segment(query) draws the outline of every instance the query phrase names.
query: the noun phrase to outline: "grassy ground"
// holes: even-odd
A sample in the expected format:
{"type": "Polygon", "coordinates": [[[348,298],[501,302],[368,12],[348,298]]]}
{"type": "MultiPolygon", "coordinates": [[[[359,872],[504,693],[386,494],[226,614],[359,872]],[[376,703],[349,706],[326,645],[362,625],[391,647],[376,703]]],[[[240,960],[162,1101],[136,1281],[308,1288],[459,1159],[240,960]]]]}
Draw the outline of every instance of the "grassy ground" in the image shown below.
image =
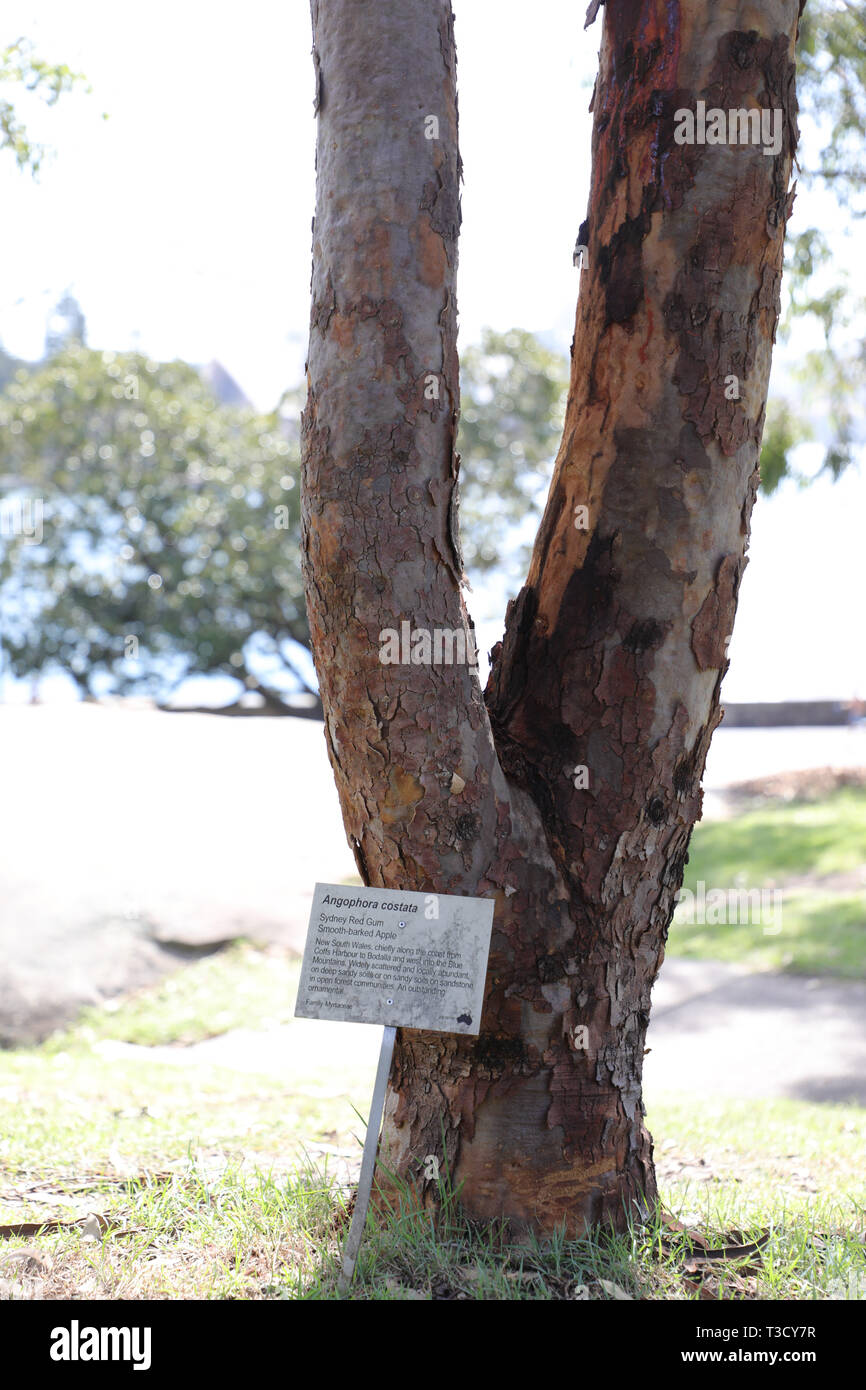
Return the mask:
{"type": "Polygon", "coordinates": [[[73,1027],[55,1035],[43,1045],[47,1056],[109,1038],[146,1046],[194,1043],[239,1028],[261,1029],[291,1021],[301,964],[279,948],[266,951],[239,939],[226,948],[164,978],[161,982],[115,1002],[84,1010],[73,1027]]]}
{"type": "MultiPolygon", "coordinates": [[[[352,1053],[307,1057],[284,1079],[194,1062],[184,1047],[235,1029],[263,1030],[290,1022],[300,966],[284,955],[240,942],[127,999],[87,1011],[74,1026],[36,1048],[0,1053],[0,1297],[334,1299],[339,1250],[348,1224],[347,1197],[357,1173],[372,1074],[352,1053]]],[[[649,1094],[647,1120],[654,1135],[662,1206],[624,1236],[514,1246],[499,1229],[469,1227],[445,1184],[439,1221],[408,1210],[369,1226],[352,1296],[372,1300],[522,1300],[638,1298],[866,1298],[866,1111],[849,1106],[649,1094]]],[[[685,888],[780,888],[783,893],[782,932],[766,936],[759,925],[672,925],[669,953],[805,972],[866,977],[866,789],[848,786],[812,801],[756,803],[735,819],[700,824],[694,831],[685,888]]]]}
{"type": "MultiPolygon", "coordinates": [[[[157,1045],[193,1041],[232,1026],[261,1027],[289,1016],[298,963],[239,944],[229,952],[202,961],[107,1012],[94,1010],[74,1028],[38,1048],[0,1054],[0,1224],[0,1294],[10,1297],[333,1299],[339,1250],[347,1227],[346,1195],[357,1170],[372,1077],[351,1055],[325,1064],[313,1058],[286,1080],[214,1067],[157,1062],[145,1049],[114,1056],[104,1038],[157,1045]]],[[[468,1227],[446,1189],[441,1221],[407,1212],[368,1230],[353,1296],[372,1300],[866,1297],[866,1181],[862,1168],[866,1111],[853,1107],[652,1095],[647,1099],[666,1217],[654,1212],[628,1236],[513,1246],[499,1230],[468,1227]]]]}
{"type": "Polygon", "coordinates": [[[760,921],[720,924],[689,922],[686,903],[679,905],[669,936],[668,954],[694,958],[734,961],[756,968],[866,978],[866,788],[844,786],[819,800],[767,801],[734,818],[697,824],[692,839],[683,887],[695,894],[700,880],[708,893],[714,889],[778,889],[781,894],[781,930],[765,932],[760,921]]]}
{"type": "MultiPolygon", "coordinates": [[[[832,790],[832,778],[822,778],[818,795],[740,797],[745,810],[730,819],[699,822],[693,834],[682,888],[694,894],[700,881],[710,891],[778,890],[780,911],[759,920],[757,911],[742,912],[740,921],[696,922],[685,902],[678,907],[670,931],[667,956],[725,961],[759,969],[866,979],[866,786],[845,784],[832,790]]],[[[343,881],[362,883],[356,876],[343,881]]]]}

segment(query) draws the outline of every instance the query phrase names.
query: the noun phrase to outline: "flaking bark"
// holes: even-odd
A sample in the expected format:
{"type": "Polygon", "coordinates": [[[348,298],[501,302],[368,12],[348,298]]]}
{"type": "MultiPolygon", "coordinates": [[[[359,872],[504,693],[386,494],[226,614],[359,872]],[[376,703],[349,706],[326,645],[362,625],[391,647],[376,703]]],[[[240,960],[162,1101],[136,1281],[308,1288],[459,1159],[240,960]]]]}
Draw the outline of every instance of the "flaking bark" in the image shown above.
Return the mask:
{"type": "Polygon", "coordinates": [[[527,583],[510,608],[484,700],[468,666],[385,666],[378,660],[382,628],[467,626],[454,535],[458,401],[455,289],[460,177],[453,26],[448,0],[313,0],[319,119],[308,400],[304,418],[303,554],[311,633],[325,715],[325,731],[348,835],[366,884],[492,896],[497,904],[481,1037],[399,1034],[382,1140],[388,1165],[417,1185],[426,1154],[446,1160],[468,1213],[547,1229],[564,1220],[571,1232],[605,1219],[617,1225],[655,1195],[651,1142],[643,1121],[641,1074],[650,1001],[695,819],[745,557],[775,327],[796,123],[793,53],[799,5],[623,0],[605,6],[594,114],[589,269],[582,274],[565,429],[527,583]],[[714,107],[773,106],[785,111],[783,150],[770,159],[758,147],[676,146],[673,112],[704,98],[714,107]],[[425,140],[426,116],[439,118],[439,140],[425,140]],[[575,507],[589,507],[589,529],[574,526],[575,507]],[[428,374],[439,378],[439,400],[425,399],[428,374]],[[740,399],[725,393],[730,376],[738,377],[740,399]]]}

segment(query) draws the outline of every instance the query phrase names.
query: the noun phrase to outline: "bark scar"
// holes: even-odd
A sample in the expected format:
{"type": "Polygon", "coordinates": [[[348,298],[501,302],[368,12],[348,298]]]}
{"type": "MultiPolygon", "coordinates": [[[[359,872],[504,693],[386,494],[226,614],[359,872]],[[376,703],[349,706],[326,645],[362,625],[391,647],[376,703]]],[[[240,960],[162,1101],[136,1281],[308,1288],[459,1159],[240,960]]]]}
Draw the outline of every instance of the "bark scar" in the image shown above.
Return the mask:
{"type": "Polygon", "coordinates": [[[692,624],[691,645],[699,670],[721,669],[726,660],[726,642],[732,631],[738,587],[740,568],[736,557],[728,554],[720,562],[713,587],[707,596],[692,624]]]}

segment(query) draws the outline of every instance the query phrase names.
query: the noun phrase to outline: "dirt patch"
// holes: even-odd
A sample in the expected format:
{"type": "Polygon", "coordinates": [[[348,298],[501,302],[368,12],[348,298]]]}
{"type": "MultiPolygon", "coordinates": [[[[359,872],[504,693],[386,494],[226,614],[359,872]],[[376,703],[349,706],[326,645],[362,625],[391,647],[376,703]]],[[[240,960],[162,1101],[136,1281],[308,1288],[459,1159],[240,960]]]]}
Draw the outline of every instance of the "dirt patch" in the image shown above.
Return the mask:
{"type": "Polygon", "coordinates": [[[866,789],[866,768],[834,768],[827,766],[773,774],[761,778],[739,782],[726,787],[718,793],[731,801],[739,812],[744,809],[744,803],[755,802],[763,803],[775,801],[786,802],[812,802],[822,800],[844,787],[866,789]]]}

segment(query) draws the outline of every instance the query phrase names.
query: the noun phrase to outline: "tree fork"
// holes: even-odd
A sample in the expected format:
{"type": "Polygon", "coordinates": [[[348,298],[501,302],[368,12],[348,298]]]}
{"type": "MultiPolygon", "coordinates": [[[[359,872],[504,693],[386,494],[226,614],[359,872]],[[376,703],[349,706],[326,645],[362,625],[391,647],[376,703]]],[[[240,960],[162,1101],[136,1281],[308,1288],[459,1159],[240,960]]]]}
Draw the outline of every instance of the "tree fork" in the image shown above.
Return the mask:
{"type": "Polygon", "coordinates": [[[425,1198],[424,1157],[444,1159],[468,1214],[546,1230],[563,1221],[571,1233],[605,1220],[619,1227],[656,1194],[651,1141],[643,1121],[641,1074],[650,1001],[695,819],[745,556],[775,329],[796,122],[793,57],[798,0],[771,0],[757,11],[740,3],[622,0],[605,6],[594,114],[588,269],[582,274],[565,430],[526,585],[510,606],[485,697],[467,665],[382,665],[379,632],[401,624],[469,630],[454,523],[458,464],[453,447],[459,409],[455,296],[460,177],[453,26],[449,0],[312,0],[319,122],[308,397],[303,419],[302,555],[327,742],[348,836],[366,884],[493,897],[497,905],[480,1038],[399,1033],[383,1130],[383,1160],[425,1198]],[[782,150],[770,158],[759,148],[677,145],[673,114],[703,98],[718,108],[775,107],[784,112],[782,150]]]}

